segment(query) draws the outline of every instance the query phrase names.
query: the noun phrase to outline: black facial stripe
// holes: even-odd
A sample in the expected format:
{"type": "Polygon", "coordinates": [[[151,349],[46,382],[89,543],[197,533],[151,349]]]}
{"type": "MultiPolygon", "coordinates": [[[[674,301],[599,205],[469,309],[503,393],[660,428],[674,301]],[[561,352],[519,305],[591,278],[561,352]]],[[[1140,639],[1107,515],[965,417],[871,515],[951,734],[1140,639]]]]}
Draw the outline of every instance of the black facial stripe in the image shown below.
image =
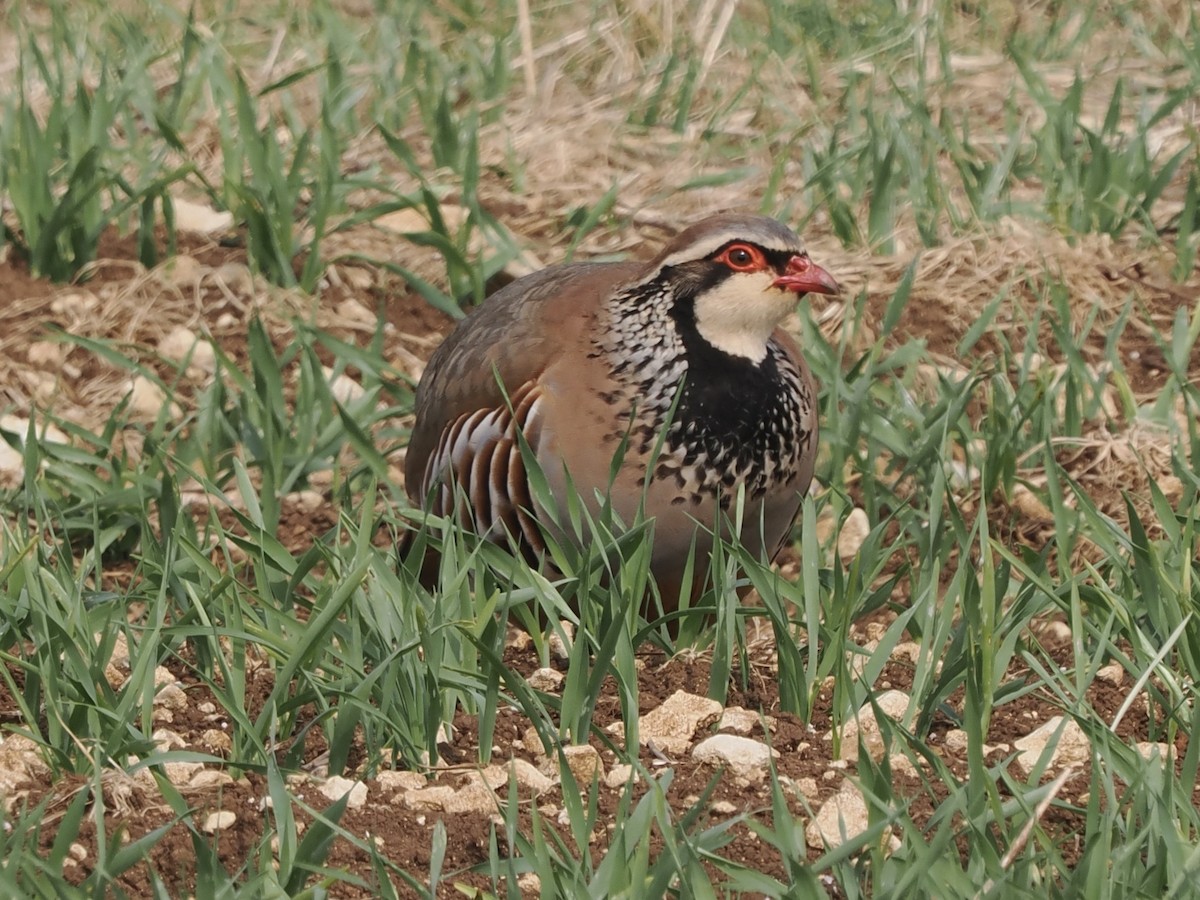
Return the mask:
{"type": "Polygon", "coordinates": [[[667,268],[660,274],[660,278],[672,285],[674,301],[671,305],[671,314],[673,318],[680,307],[686,306],[690,312],[696,297],[719,284],[734,273],[729,267],[707,258],[667,268]]]}
{"type": "Polygon", "coordinates": [[[769,248],[750,240],[742,239],[732,239],[723,244],[706,259],[715,261],[731,246],[735,244],[743,244],[755,247],[761,251],[769,264],[778,272],[783,272],[789,260],[801,251],[794,249],[783,249],[769,248]]]}

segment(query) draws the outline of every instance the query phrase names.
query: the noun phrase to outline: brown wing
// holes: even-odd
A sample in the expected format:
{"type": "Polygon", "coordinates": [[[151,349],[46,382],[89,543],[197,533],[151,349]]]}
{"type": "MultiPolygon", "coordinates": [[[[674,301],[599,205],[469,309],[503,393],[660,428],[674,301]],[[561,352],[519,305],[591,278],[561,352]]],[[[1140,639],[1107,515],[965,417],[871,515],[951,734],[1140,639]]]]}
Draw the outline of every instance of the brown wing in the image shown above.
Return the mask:
{"type": "Polygon", "coordinates": [[[535,527],[525,511],[529,509],[528,485],[516,435],[519,428],[535,451],[543,412],[541,374],[564,353],[586,353],[585,331],[601,301],[618,284],[637,275],[643,266],[635,264],[575,264],[552,267],[507,285],[459,324],[432,356],[417,391],[415,423],[405,461],[406,488],[412,502],[438,514],[465,513],[468,502],[475,527],[482,533],[503,528],[537,545],[535,527]]]}
{"type": "Polygon", "coordinates": [[[462,414],[445,428],[419,479],[423,494],[414,499],[435,515],[452,516],[481,534],[499,539],[508,534],[536,552],[545,548],[530,512],[533,508],[518,433],[524,434],[530,446],[537,447],[541,425],[541,391],[537,381],[531,381],[510,398],[511,405],[462,414]]]}

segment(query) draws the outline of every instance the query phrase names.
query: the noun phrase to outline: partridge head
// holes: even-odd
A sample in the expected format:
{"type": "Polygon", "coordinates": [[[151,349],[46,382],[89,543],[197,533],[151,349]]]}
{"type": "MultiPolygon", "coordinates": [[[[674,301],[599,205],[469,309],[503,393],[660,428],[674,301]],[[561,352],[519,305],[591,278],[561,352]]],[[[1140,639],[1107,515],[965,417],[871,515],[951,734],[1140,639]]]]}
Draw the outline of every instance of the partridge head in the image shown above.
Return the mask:
{"type": "Polygon", "coordinates": [[[817,447],[817,390],[797,343],[779,327],[802,293],[837,293],[835,278],[811,260],[798,236],[776,220],[755,215],[723,214],[702,220],[678,235],[650,262],[576,263],[549,267],[503,287],[460,323],[431,357],[416,394],[416,420],[405,462],[407,492],[414,503],[440,515],[457,515],[474,530],[498,540],[513,538],[532,559],[544,549],[545,516],[531,495],[519,433],[559,499],[571,485],[587,503],[601,494],[627,523],[640,509],[655,522],[651,570],[667,607],[703,584],[715,529],[729,529],[729,504],[744,491],[743,545],[772,556],[782,547],[810,481],[817,447]],[[694,584],[682,584],[691,553],[695,554],[694,584]],[[613,458],[619,450],[622,462],[613,479],[613,458]]]}

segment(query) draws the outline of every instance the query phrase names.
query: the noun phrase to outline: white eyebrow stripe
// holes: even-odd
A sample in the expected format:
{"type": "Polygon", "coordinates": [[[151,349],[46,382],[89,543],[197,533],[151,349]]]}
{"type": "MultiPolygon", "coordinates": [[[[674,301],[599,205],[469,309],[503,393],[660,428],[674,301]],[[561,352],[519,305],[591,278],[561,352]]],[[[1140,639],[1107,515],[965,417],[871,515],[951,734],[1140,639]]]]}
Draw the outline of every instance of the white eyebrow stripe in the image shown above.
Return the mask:
{"type": "Polygon", "coordinates": [[[764,240],[760,236],[746,233],[742,231],[729,231],[716,234],[706,239],[692,243],[686,248],[668,256],[659,265],[658,270],[683,263],[704,258],[714,253],[723,246],[731,242],[741,240],[772,252],[799,254],[805,252],[801,245],[781,245],[764,240]]]}

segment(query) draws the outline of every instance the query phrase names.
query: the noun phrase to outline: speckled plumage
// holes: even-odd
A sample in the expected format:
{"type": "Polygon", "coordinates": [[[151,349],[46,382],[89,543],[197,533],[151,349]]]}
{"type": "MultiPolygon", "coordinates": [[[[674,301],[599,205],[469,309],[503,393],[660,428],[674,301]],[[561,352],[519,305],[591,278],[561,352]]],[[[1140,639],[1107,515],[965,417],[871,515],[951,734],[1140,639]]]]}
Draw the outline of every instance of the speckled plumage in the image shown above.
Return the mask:
{"type": "Polygon", "coordinates": [[[743,487],[747,502],[742,541],[772,556],[785,540],[811,478],[817,438],[816,392],[796,342],[776,327],[803,291],[835,292],[835,281],[809,260],[799,239],[786,226],[765,217],[727,214],[706,219],[681,234],[650,263],[556,265],[508,285],[461,322],[431,358],[417,393],[416,422],[406,460],[407,489],[413,502],[441,515],[454,513],[477,530],[500,540],[507,531],[532,559],[544,548],[516,434],[522,433],[558,498],[571,482],[586,502],[607,492],[618,515],[631,522],[641,502],[656,524],[652,570],[668,606],[691,589],[681,583],[687,555],[695,542],[698,581],[703,582],[712,537],[701,526],[729,528],[721,513],[743,487]],[[625,456],[614,481],[611,477],[613,454],[620,448],[625,456]]]}

